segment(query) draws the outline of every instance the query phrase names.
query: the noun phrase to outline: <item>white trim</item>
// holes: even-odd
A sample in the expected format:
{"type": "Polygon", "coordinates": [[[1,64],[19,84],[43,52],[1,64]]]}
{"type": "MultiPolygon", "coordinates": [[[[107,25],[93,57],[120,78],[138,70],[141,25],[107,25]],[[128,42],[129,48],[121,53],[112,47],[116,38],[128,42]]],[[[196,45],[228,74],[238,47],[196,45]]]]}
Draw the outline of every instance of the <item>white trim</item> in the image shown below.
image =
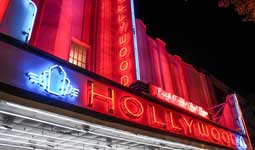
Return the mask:
{"type": "Polygon", "coordinates": [[[36,16],[37,12],[37,8],[36,4],[32,1],[30,0],[29,3],[30,4],[33,6],[35,11],[33,12],[33,16],[30,28],[31,28],[29,32],[28,37],[26,42],[28,42],[30,40],[33,28],[36,16]]]}
{"type": "Polygon", "coordinates": [[[131,8],[132,25],[133,38],[134,46],[134,48],[135,61],[136,71],[136,80],[141,80],[140,73],[139,59],[139,55],[137,43],[136,27],[135,16],[134,8],[134,4],[133,0],[130,0],[131,8]]]}

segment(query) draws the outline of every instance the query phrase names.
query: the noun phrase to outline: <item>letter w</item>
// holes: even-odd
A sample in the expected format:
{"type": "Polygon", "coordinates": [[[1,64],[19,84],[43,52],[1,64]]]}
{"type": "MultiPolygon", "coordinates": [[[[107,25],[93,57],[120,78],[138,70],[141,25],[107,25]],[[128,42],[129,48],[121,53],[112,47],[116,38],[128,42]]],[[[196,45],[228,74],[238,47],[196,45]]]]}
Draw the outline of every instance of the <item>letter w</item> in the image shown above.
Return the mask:
{"type": "Polygon", "coordinates": [[[209,137],[209,134],[208,125],[206,125],[202,123],[199,122],[197,123],[198,125],[199,134],[204,137],[204,136],[209,137]]]}

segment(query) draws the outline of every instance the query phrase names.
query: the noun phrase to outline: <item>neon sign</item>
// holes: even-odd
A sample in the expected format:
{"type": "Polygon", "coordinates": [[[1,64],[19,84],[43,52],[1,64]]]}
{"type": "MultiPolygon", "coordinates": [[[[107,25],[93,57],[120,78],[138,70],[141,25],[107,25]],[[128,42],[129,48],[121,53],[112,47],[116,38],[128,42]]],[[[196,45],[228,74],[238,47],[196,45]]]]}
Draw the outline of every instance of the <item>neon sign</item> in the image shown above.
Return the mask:
{"type": "MultiPolygon", "coordinates": [[[[142,96],[130,92],[124,88],[110,84],[104,80],[100,80],[91,73],[72,71],[65,72],[64,68],[58,65],[50,66],[45,70],[37,72],[24,73],[24,67],[29,68],[34,68],[43,64],[49,64],[53,62],[51,61],[25,51],[18,50],[14,48],[4,49],[0,52],[0,66],[10,66],[3,72],[1,72],[0,83],[17,87],[30,92],[45,96],[45,92],[40,92],[44,89],[50,98],[57,101],[63,99],[63,96],[77,96],[74,103],[69,101],[61,102],[74,105],[87,112],[90,112],[86,115],[93,117],[93,113],[98,114],[98,116],[105,119],[110,118],[116,118],[112,120],[107,120],[126,125],[130,125],[135,128],[136,126],[143,127],[143,130],[149,130],[169,137],[175,136],[178,138],[184,138],[198,142],[204,143],[209,145],[211,144],[220,146],[226,148],[238,149],[247,147],[250,148],[250,143],[247,139],[247,135],[242,134],[233,130],[221,126],[201,117],[194,117],[194,115],[186,113],[177,109],[173,109],[149,100],[142,96]],[[20,80],[24,80],[24,76],[20,76],[20,74],[27,75],[28,82],[35,86],[40,87],[38,91],[31,88],[31,84],[25,84],[20,80]],[[11,53],[15,59],[8,59],[7,56],[11,53]],[[77,89],[73,87],[73,82],[78,83],[77,89]],[[71,82],[67,77],[74,77],[71,82]]],[[[30,100],[36,99],[35,97],[30,100]]]]}
{"type": "MultiPolygon", "coordinates": [[[[88,79],[84,82],[83,93],[88,96],[81,99],[81,100],[84,105],[81,106],[85,109],[89,109],[106,115],[110,115],[131,122],[147,126],[167,132],[189,137],[196,139],[229,147],[238,147],[242,148],[247,147],[245,141],[242,136],[237,135],[220,127],[214,125],[181,113],[172,110],[160,105],[146,101],[145,99],[137,97],[131,94],[116,88],[88,79]]],[[[32,83],[37,83],[46,91],[51,94],[62,96],[67,95],[78,96],[79,90],[70,86],[70,81],[67,77],[66,73],[62,67],[58,65],[54,65],[39,75],[30,72],[27,75],[32,83]]],[[[155,88],[159,96],[169,98],[169,96],[173,99],[181,106],[192,105],[175,95],[171,95],[160,88],[155,88]],[[181,99],[179,103],[177,99],[181,99]]],[[[193,108],[188,110],[195,112],[193,108]]],[[[197,107],[193,103],[193,107],[197,107]]]]}
{"type": "Polygon", "coordinates": [[[164,131],[165,132],[173,133],[187,137],[204,141],[224,146],[233,148],[238,147],[245,147],[246,143],[243,137],[225,129],[205,121],[202,119],[197,119],[191,116],[185,115],[179,112],[172,110],[161,105],[146,101],[146,99],[141,98],[116,88],[99,83],[96,81],[87,80],[86,89],[88,98],[83,98],[83,107],[88,108],[91,110],[104,114],[113,116],[127,121],[132,122],[164,131]]]}
{"type": "Polygon", "coordinates": [[[117,38],[118,44],[119,69],[120,75],[120,84],[126,86],[130,85],[132,82],[134,74],[133,73],[134,62],[132,61],[134,60],[133,55],[132,48],[133,42],[131,39],[133,38],[132,31],[133,33],[132,26],[132,22],[129,10],[130,10],[130,5],[129,0],[116,0],[116,4],[117,4],[116,8],[117,20],[118,30],[118,34],[117,38]]]}
{"type": "Polygon", "coordinates": [[[54,95],[61,96],[69,95],[72,96],[78,96],[79,90],[73,87],[72,88],[71,82],[67,77],[66,73],[62,67],[58,65],[53,65],[55,66],[51,66],[48,70],[44,71],[39,75],[38,75],[34,73],[30,72],[26,74],[30,81],[39,85],[47,92],[54,95]]]}
{"type": "Polygon", "coordinates": [[[151,85],[150,90],[151,88],[151,94],[159,98],[164,101],[175,105],[191,112],[199,115],[203,117],[208,118],[208,112],[206,111],[201,107],[192,103],[187,101],[181,97],[179,97],[169,92],[164,91],[163,89],[158,87],[154,86],[151,85]]]}

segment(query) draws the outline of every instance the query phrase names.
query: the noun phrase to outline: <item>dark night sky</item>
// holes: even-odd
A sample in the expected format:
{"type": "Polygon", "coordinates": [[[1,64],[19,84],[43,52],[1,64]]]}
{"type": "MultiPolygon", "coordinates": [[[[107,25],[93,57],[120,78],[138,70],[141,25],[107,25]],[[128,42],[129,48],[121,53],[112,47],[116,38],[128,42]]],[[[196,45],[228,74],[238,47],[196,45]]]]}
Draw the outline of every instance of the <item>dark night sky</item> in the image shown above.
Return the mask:
{"type": "Polygon", "coordinates": [[[243,22],[241,17],[237,15],[233,8],[219,8],[217,5],[217,0],[146,0],[135,0],[136,17],[142,20],[147,27],[147,33],[154,38],[158,37],[167,43],[167,49],[172,54],[176,54],[182,57],[184,61],[189,63],[196,67],[205,69],[238,93],[244,96],[255,92],[255,59],[253,54],[255,49],[255,23],[243,22]]]}

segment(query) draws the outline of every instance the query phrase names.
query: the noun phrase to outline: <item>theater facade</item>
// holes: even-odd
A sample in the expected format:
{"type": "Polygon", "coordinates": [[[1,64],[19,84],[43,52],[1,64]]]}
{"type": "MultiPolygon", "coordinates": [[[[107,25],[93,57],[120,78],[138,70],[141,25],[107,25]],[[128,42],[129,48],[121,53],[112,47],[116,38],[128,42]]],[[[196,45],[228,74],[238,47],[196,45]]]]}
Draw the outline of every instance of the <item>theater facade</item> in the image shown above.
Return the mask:
{"type": "Polygon", "coordinates": [[[32,0],[0,0],[0,102],[0,149],[24,150],[28,149],[63,150],[98,150],[126,149],[137,150],[210,149],[224,149],[252,150],[249,134],[239,104],[239,95],[225,90],[225,85],[214,77],[204,71],[196,69],[190,64],[186,63],[178,56],[169,53],[164,42],[158,38],[154,39],[147,35],[145,26],[141,20],[135,18],[133,0],[32,0]]]}

